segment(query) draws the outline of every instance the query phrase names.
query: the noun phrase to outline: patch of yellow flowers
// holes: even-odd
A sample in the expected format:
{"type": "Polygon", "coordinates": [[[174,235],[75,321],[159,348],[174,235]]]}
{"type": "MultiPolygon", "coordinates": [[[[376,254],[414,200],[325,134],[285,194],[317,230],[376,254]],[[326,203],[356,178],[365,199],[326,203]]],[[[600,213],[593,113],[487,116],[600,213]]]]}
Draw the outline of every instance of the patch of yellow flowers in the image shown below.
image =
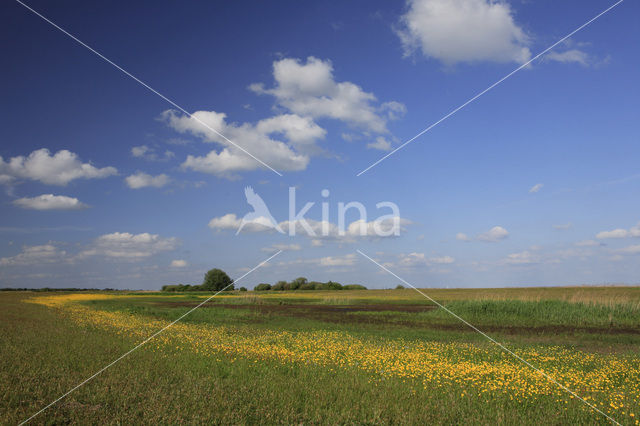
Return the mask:
{"type": "MultiPolygon", "coordinates": [[[[563,404],[573,397],[537,372],[495,347],[453,342],[449,343],[395,339],[370,339],[343,332],[326,331],[298,332],[201,324],[177,323],[145,345],[159,351],[168,346],[181,350],[188,350],[207,356],[226,355],[258,360],[272,360],[284,363],[309,364],[333,368],[358,369],[371,373],[374,381],[394,378],[413,382],[427,389],[460,386],[464,388],[462,395],[471,394],[482,396],[501,394],[515,401],[526,402],[542,397],[553,397],[563,404]]],[[[590,353],[559,347],[531,348],[515,351],[520,356],[616,419],[623,414],[631,423],[639,424],[635,414],[640,406],[640,358],[634,358],[590,353]]],[[[120,335],[143,339],[166,326],[169,322],[125,313],[96,310],[75,302],[110,299],[118,296],[103,294],[70,294],[37,297],[30,300],[35,303],[62,309],[77,323],[111,329],[120,335]]]]}

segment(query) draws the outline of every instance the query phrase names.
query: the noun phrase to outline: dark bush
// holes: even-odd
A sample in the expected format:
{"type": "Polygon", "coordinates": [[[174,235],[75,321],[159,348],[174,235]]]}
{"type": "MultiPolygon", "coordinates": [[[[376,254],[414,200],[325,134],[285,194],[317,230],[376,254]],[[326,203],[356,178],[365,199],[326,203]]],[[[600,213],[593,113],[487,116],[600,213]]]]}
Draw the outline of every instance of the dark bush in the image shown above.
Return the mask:
{"type": "Polygon", "coordinates": [[[366,290],[368,289],[364,286],[359,284],[347,284],[349,285],[344,285],[342,289],[345,290],[366,290]]]}
{"type": "Polygon", "coordinates": [[[342,290],[342,285],[339,283],[331,281],[328,281],[326,284],[327,289],[330,290],[342,290]]]}
{"type": "Polygon", "coordinates": [[[208,271],[205,275],[204,280],[201,286],[200,286],[202,290],[211,291],[234,290],[233,281],[223,270],[216,268],[208,271]]]}
{"type": "Polygon", "coordinates": [[[254,291],[267,291],[272,289],[272,287],[270,284],[266,283],[262,283],[255,286],[254,291]]]}
{"type": "Polygon", "coordinates": [[[271,290],[280,291],[286,290],[285,289],[285,285],[286,287],[288,283],[285,281],[278,281],[277,283],[272,286],[271,290]]]}
{"type": "Polygon", "coordinates": [[[314,290],[314,283],[304,283],[306,284],[302,284],[299,288],[299,290],[314,290]]]}

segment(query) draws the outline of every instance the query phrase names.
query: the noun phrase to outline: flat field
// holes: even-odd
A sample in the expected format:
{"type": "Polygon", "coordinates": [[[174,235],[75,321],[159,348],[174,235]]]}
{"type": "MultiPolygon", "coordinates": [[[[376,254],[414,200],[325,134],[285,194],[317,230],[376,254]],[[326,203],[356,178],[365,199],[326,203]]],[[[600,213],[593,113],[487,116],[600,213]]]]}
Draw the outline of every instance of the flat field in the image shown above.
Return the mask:
{"type": "MultiPolygon", "coordinates": [[[[411,289],[401,290],[261,292],[232,292],[216,297],[33,419],[34,424],[160,424],[175,423],[240,424],[271,423],[390,424],[606,424],[612,422],[591,405],[622,424],[639,424],[640,412],[640,287],[558,287],[550,288],[423,290],[430,296],[584,399],[584,402],[411,289]]],[[[208,294],[126,293],[1,292],[0,301],[0,423],[20,423],[207,298],[208,294]]]]}

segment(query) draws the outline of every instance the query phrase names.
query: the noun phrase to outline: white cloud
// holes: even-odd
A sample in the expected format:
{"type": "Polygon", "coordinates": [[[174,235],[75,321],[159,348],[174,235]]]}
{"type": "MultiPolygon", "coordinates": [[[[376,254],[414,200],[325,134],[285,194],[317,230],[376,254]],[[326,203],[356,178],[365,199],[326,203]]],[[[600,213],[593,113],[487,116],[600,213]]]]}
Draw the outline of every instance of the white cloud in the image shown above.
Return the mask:
{"type": "Polygon", "coordinates": [[[479,234],[477,237],[478,240],[486,242],[497,242],[504,239],[508,237],[509,233],[506,229],[500,226],[495,226],[490,230],[486,232],[479,234]]]}
{"type": "Polygon", "coordinates": [[[343,256],[328,256],[319,258],[299,259],[291,261],[285,262],[281,262],[278,264],[279,266],[302,265],[309,265],[327,267],[342,267],[351,266],[355,264],[358,258],[355,254],[348,254],[343,256]]]}
{"type": "Polygon", "coordinates": [[[178,259],[174,260],[172,260],[170,264],[170,267],[175,268],[183,268],[188,266],[188,264],[186,260],[178,259]]]}
{"type": "Polygon", "coordinates": [[[380,136],[376,138],[375,142],[368,143],[367,146],[368,149],[374,149],[384,151],[390,151],[392,148],[391,143],[381,136],[380,136]]]}
{"type": "Polygon", "coordinates": [[[64,260],[66,256],[66,252],[49,243],[49,244],[33,246],[27,246],[23,247],[23,251],[15,256],[0,258],[0,265],[4,266],[23,265],[34,266],[42,264],[48,264],[60,262],[64,260]]]}
{"type": "Polygon", "coordinates": [[[208,226],[213,229],[222,229],[226,230],[233,229],[238,229],[241,224],[242,220],[234,214],[230,213],[220,217],[215,217],[210,220],[208,226]]]}
{"type": "Polygon", "coordinates": [[[522,252],[509,254],[504,260],[503,263],[510,265],[525,265],[536,264],[541,262],[540,256],[527,250],[522,252]]]}
{"type": "Polygon", "coordinates": [[[132,175],[128,176],[125,180],[128,186],[133,189],[138,189],[146,187],[154,187],[159,188],[164,186],[168,184],[171,180],[169,176],[162,174],[155,176],[150,175],[140,171],[132,175]]]}
{"type": "Polygon", "coordinates": [[[133,234],[126,232],[117,232],[106,234],[99,237],[93,242],[92,246],[78,254],[78,258],[84,258],[90,256],[103,256],[125,260],[139,260],[151,256],[160,252],[174,250],[178,245],[178,240],[175,238],[164,238],[156,234],[143,233],[139,234],[133,234]]]}
{"type": "Polygon", "coordinates": [[[329,256],[320,258],[318,262],[321,266],[327,266],[331,267],[342,266],[351,266],[355,264],[357,258],[355,254],[349,254],[341,257],[329,256]]]}
{"type": "Polygon", "coordinates": [[[436,265],[451,264],[455,262],[454,258],[450,256],[445,256],[427,257],[424,253],[412,252],[413,253],[403,254],[399,255],[398,266],[403,267],[408,267],[427,266],[436,265]]]}
{"type": "Polygon", "coordinates": [[[596,236],[597,239],[616,239],[625,238],[629,236],[629,232],[625,229],[613,229],[615,230],[605,231],[599,232],[596,236]]]}
{"type": "Polygon", "coordinates": [[[528,192],[531,193],[536,193],[540,191],[544,185],[545,184],[539,183],[530,188],[528,192]]]}
{"type": "Polygon", "coordinates": [[[220,135],[206,127],[201,122],[223,134],[237,145],[243,148],[254,156],[277,170],[284,171],[298,171],[306,169],[310,159],[309,155],[320,150],[314,145],[317,140],[323,138],[326,132],[309,118],[302,117],[292,114],[284,114],[259,121],[255,125],[250,123],[237,124],[226,122],[226,114],[213,111],[196,111],[191,117],[179,114],[175,111],[169,109],[161,115],[171,128],[181,133],[191,133],[206,142],[214,142],[224,147],[221,151],[212,150],[205,156],[197,156],[189,155],[182,164],[183,168],[230,178],[236,177],[234,172],[257,170],[264,167],[258,161],[239,149],[220,135]],[[276,139],[283,136],[286,142],[276,139]]]}
{"type": "Polygon", "coordinates": [[[640,254],[640,245],[634,245],[615,250],[615,254],[616,253],[627,255],[635,255],[640,254]]]}
{"type": "Polygon", "coordinates": [[[586,67],[590,65],[592,61],[590,57],[586,52],[576,49],[571,49],[563,52],[551,51],[546,54],[543,58],[544,60],[560,62],[561,63],[577,63],[581,65],[586,67]]]}
{"type": "Polygon", "coordinates": [[[599,232],[596,236],[597,239],[618,239],[630,237],[640,237],[640,222],[628,230],[620,228],[608,231],[599,232]]]}
{"type": "MultiPolygon", "coordinates": [[[[242,223],[242,218],[237,217],[234,213],[230,213],[219,217],[215,217],[211,219],[208,225],[211,229],[218,230],[238,230],[242,223]]],[[[273,230],[272,222],[269,218],[261,216],[261,217],[256,218],[249,222],[245,222],[241,232],[272,232],[273,230]]]]}
{"type": "Polygon", "coordinates": [[[429,263],[436,264],[450,264],[455,262],[454,258],[450,256],[438,256],[440,257],[435,257],[429,258],[429,263]]]}
{"type": "Polygon", "coordinates": [[[360,220],[354,221],[345,226],[344,232],[341,233],[339,226],[333,223],[325,221],[318,221],[311,219],[305,219],[311,232],[304,227],[302,221],[298,221],[294,222],[284,221],[280,223],[280,227],[286,232],[290,232],[290,227],[295,227],[295,234],[309,237],[317,241],[324,240],[346,242],[354,242],[360,238],[386,238],[398,236],[395,231],[399,233],[403,232],[407,226],[413,223],[409,220],[398,216],[368,221],[360,220]]]}
{"type": "Polygon", "coordinates": [[[261,251],[269,253],[274,253],[278,251],[297,251],[301,250],[301,246],[298,244],[274,244],[270,246],[262,248],[261,251]]]}
{"type": "Polygon", "coordinates": [[[28,157],[20,156],[14,157],[6,162],[0,156],[0,182],[6,183],[16,179],[27,179],[39,181],[46,184],[63,186],[76,179],[82,179],[104,178],[118,173],[114,167],[97,168],[89,163],[82,163],[76,154],[67,150],[60,150],[52,156],[48,149],[42,148],[31,153],[28,157]]]}
{"type": "Polygon", "coordinates": [[[524,63],[530,59],[529,38],[525,33],[514,21],[512,12],[508,3],[489,0],[408,0],[408,12],[401,17],[401,25],[397,32],[401,40],[406,55],[410,55],[419,48],[426,57],[432,57],[448,65],[464,62],[476,62],[483,61],[524,63]]]}
{"type": "MultiPolygon", "coordinates": [[[[396,216],[369,221],[357,220],[346,225],[343,234],[337,224],[326,221],[320,221],[306,218],[302,220],[291,222],[287,220],[283,221],[278,224],[285,234],[292,234],[312,238],[312,246],[320,246],[326,241],[354,242],[359,238],[378,238],[397,237],[394,233],[397,228],[399,233],[404,231],[408,225],[413,224],[410,220],[396,216]]],[[[238,230],[243,220],[234,213],[229,213],[222,216],[212,218],[208,225],[211,229],[220,230],[238,230]]],[[[265,217],[259,217],[245,224],[241,231],[256,232],[274,232],[271,220],[265,217]]]]}
{"type": "Polygon", "coordinates": [[[460,232],[456,234],[456,240],[465,242],[469,242],[473,240],[467,235],[464,233],[460,232]]]}
{"type": "Polygon", "coordinates": [[[275,61],[273,65],[273,73],[276,84],[272,89],[265,89],[262,84],[252,84],[249,88],[256,93],[273,95],[277,100],[278,104],[301,116],[307,116],[315,118],[331,118],[377,133],[388,133],[386,125],[388,120],[397,118],[406,112],[406,107],[401,103],[394,101],[385,103],[376,107],[376,98],[374,94],[363,91],[359,86],[351,82],[338,82],[334,79],[332,62],[328,60],[324,61],[314,57],[308,57],[305,63],[297,59],[287,58],[275,61]]]}
{"type": "Polygon", "coordinates": [[[132,147],[131,152],[132,156],[137,158],[141,158],[150,161],[165,161],[176,156],[173,152],[169,150],[165,150],[164,154],[161,156],[157,153],[155,148],[144,145],[132,147]]]}
{"type": "Polygon", "coordinates": [[[87,208],[88,206],[80,201],[76,198],[66,196],[49,194],[44,194],[34,197],[26,197],[14,200],[13,204],[24,209],[43,210],[75,210],[87,208]]]}

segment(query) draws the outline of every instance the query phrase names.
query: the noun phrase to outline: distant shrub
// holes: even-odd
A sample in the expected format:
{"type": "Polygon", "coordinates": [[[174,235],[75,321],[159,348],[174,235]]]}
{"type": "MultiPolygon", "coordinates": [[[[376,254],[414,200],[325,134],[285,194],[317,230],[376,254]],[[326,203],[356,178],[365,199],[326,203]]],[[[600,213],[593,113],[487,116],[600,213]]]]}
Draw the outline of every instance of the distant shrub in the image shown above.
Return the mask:
{"type": "Polygon", "coordinates": [[[327,289],[330,290],[342,290],[343,286],[339,283],[331,281],[328,281],[326,284],[327,289]]]}
{"type": "Polygon", "coordinates": [[[398,285],[394,288],[397,290],[401,290],[406,288],[404,286],[399,284],[400,285],[398,285]]]}
{"type": "Polygon", "coordinates": [[[313,283],[309,282],[311,283],[306,283],[301,285],[299,288],[299,290],[314,290],[314,283],[313,283]]]}
{"type": "Polygon", "coordinates": [[[272,289],[272,287],[270,284],[266,283],[262,283],[255,286],[254,291],[267,291],[272,289]]]}
{"type": "Polygon", "coordinates": [[[279,281],[271,287],[271,290],[278,291],[284,291],[288,283],[285,281],[279,281]]]}
{"type": "Polygon", "coordinates": [[[241,292],[245,292],[248,291],[246,287],[240,287],[239,291],[241,292]]]}
{"type": "Polygon", "coordinates": [[[345,285],[341,288],[344,290],[366,290],[368,289],[364,286],[359,284],[347,284],[349,285],[345,285]]]}

